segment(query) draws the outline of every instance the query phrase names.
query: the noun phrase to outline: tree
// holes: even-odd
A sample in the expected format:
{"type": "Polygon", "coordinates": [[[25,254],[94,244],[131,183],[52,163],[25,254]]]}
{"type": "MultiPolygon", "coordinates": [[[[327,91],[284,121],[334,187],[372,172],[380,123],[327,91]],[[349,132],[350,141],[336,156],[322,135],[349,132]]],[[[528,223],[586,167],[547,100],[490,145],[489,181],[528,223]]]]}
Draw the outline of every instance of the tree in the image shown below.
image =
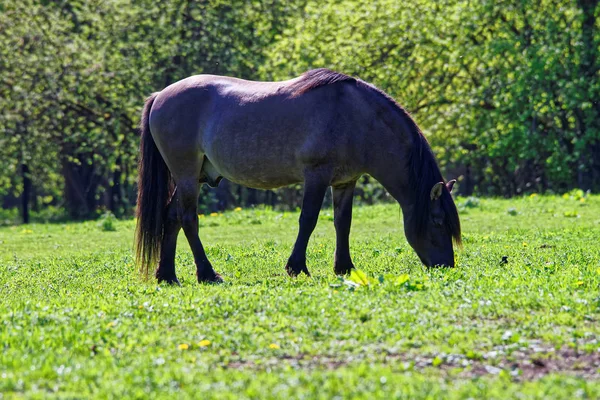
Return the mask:
{"type": "Polygon", "coordinates": [[[565,190],[574,186],[600,188],[598,157],[599,134],[598,95],[598,1],[479,1],[446,1],[390,2],[343,1],[309,2],[305,16],[278,41],[271,50],[270,62],[261,70],[266,77],[290,76],[313,67],[331,67],[363,78],[387,91],[415,114],[417,120],[427,133],[444,168],[458,173],[470,171],[470,187],[481,193],[513,195],[526,190],[565,190]]]}
{"type": "Polygon", "coordinates": [[[11,0],[2,4],[0,44],[2,75],[0,86],[3,105],[0,122],[7,135],[1,139],[5,171],[30,170],[19,178],[14,174],[7,174],[0,179],[4,192],[23,196],[27,205],[29,196],[23,192],[30,174],[46,200],[66,205],[72,218],[87,218],[95,215],[99,207],[107,207],[117,214],[129,213],[132,207],[137,153],[137,124],[144,96],[193,73],[221,73],[252,77],[264,54],[259,50],[274,37],[286,19],[287,13],[295,10],[294,3],[285,4],[247,1],[234,7],[222,1],[199,2],[178,0],[158,3],[146,0],[116,0],[112,2],[11,0]]]}

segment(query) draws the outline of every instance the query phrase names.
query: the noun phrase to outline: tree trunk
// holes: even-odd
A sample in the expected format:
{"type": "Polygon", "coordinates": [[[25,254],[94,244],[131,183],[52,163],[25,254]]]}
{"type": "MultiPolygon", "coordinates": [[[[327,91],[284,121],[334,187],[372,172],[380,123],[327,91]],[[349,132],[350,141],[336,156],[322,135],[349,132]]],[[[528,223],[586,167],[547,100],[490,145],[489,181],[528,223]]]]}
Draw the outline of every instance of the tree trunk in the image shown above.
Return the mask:
{"type": "Polygon", "coordinates": [[[258,204],[257,195],[258,191],[256,189],[248,188],[247,191],[247,197],[246,206],[253,206],[257,204],[258,204]]]}
{"type": "MultiPolygon", "coordinates": [[[[581,51],[580,75],[588,79],[592,80],[597,73],[599,68],[598,63],[598,49],[595,42],[596,30],[596,10],[600,4],[600,0],[578,0],[577,3],[582,13],[581,51]]],[[[595,149],[599,144],[597,139],[588,139],[586,146],[587,153],[581,154],[578,167],[578,186],[585,189],[597,188],[600,184],[596,179],[597,173],[595,170],[598,164],[597,156],[595,149]]],[[[600,128],[599,120],[600,116],[597,107],[591,107],[586,110],[578,109],[575,112],[580,124],[581,131],[579,133],[580,137],[598,137],[600,128]],[[596,135],[590,135],[588,131],[596,132],[596,135]]],[[[587,100],[593,104],[597,99],[597,93],[593,93],[588,91],[586,86],[587,100]]]]}
{"type": "Polygon", "coordinates": [[[235,198],[231,192],[231,184],[227,179],[222,179],[222,180],[216,189],[217,207],[219,211],[222,211],[231,208],[232,205],[235,204],[235,198]]]}
{"type": "Polygon", "coordinates": [[[63,175],[65,183],[65,194],[66,206],[71,218],[76,219],[83,219],[92,217],[96,209],[97,204],[96,197],[98,187],[100,181],[99,176],[95,174],[93,164],[89,164],[84,160],[79,159],[82,161],[78,164],[65,160],[63,162],[63,175]]]}
{"type": "Polygon", "coordinates": [[[30,174],[29,172],[29,168],[27,164],[22,164],[21,168],[23,183],[23,191],[21,200],[22,210],[22,219],[24,224],[28,224],[30,220],[29,209],[29,201],[31,194],[31,187],[32,187],[30,174]]]}
{"type": "Polygon", "coordinates": [[[118,157],[116,161],[117,167],[113,173],[112,185],[110,187],[110,191],[109,208],[112,213],[117,216],[122,216],[123,196],[123,191],[121,186],[122,174],[121,172],[122,168],[122,158],[118,157]]]}
{"type": "Polygon", "coordinates": [[[473,192],[473,180],[471,174],[471,164],[467,164],[465,173],[464,178],[464,190],[462,184],[461,187],[461,194],[465,196],[472,196],[473,192]]]}

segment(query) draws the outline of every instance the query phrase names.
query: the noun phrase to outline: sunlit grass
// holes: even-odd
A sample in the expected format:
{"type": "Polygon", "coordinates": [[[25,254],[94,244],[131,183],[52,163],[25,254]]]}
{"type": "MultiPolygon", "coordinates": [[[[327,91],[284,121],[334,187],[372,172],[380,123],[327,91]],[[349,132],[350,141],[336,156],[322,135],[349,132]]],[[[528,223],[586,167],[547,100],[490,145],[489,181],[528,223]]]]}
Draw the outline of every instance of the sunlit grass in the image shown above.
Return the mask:
{"type": "Polygon", "coordinates": [[[0,308],[1,318],[0,392],[11,396],[118,397],[331,398],[336,396],[424,398],[592,397],[600,396],[597,371],[600,306],[600,197],[572,194],[565,197],[530,196],[512,200],[458,199],[463,225],[464,248],[456,253],[458,269],[427,271],[405,241],[397,205],[381,205],[355,208],[351,238],[352,256],[361,273],[341,280],[333,274],[334,231],[332,210],[323,210],[308,250],[308,262],[313,278],[290,279],[283,270],[297,231],[298,213],[242,209],[200,217],[200,234],[212,262],[227,282],[220,286],[197,284],[192,258],[183,234],[180,238],[176,265],[182,288],[159,286],[153,281],[143,282],[132,265],[133,220],[5,227],[0,229],[0,308]],[[533,377],[539,357],[560,366],[533,377]],[[579,355],[570,363],[566,354],[579,355]]]}

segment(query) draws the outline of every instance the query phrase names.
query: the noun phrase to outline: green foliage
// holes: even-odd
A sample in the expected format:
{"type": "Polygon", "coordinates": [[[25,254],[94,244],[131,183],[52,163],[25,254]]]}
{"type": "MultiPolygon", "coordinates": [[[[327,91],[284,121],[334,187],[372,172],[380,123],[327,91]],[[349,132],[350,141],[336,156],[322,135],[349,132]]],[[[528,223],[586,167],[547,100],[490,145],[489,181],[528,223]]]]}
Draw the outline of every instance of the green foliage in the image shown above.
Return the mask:
{"type": "MultiPolygon", "coordinates": [[[[110,209],[116,216],[131,215],[135,199],[135,189],[139,114],[145,96],[187,76],[200,73],[224,74],[251,79],[287,79],[315,67],[327,67],[358,76],[385,90],[410,110],[424,129],[448,178],[462,176],[458,190],[465,195],[513,195],[524,192],[565,192],[575,187],[600,190],[600,110],[599,1],[560,0],[518,1],[415,0],[410,2],[350,0],[241,1],[234,3],[218,0],[200,2],[188,0],[117,0],[104,2],[74,1],[3,0],[0,15],[0,194],[6,207],[16,207],[24,189],[23,164],[28,167],[33,189],[28,202],[35,209],[51,206],[66,209],[72,218],[94,218],[100,208],[110,209]]],[[[260,195],[231,185],[219,192],[202,192],[203,212],[230,206],[262,203],[296,209],[302,197],[296,187],[260,195]]],[[[364,176],[356,190],[361,203],[369,204],[389,198],[379,184],[364,176]]]]}
{"type": "Polygon", "coordinates": [[[410,110],[428,134],[437,155],[448,173],[465,174],[471,191],[473,186],[482,194],[515,194],[523,191],[571,188],[575,185],[600,188],[600,62],[599,6],[597,1],[585,2],[572,0],[550,1],[463,1],[459,0],[398,2],[393,0],[371,1],[331,1],[309,1],[303,18],[287,31],[271,50],[269,61],[261,70],[266,77],[284,78],[314,67],[329,67],[356,75],[384,89],[410,110]]]}
{"type": "Polygon", "coordinates": [[[459,210],[465,209],[468,208],[476,208],[480,206],[480,202],[479,198],[471,196],[464,201],[459,203],[458,206],[459,210]]]}
{"type": "Polygon", "coordinates": [[[28,164],[38,196],[31,201],[38,205],[47,197],[53,198],[52,205],[66,205],[72,217],[94,217],[97,209],[103,206],[120,215],[130,215],[135,198],[135,171],[138,154],[137,126],[144,97],[182,78],[199,73],[227,74],[251,78],[264,57],[260,50],[268,45],[285,24],[289,15],[297,12],[300,2],[288,3],[243,1],[234,6],[219,0],[201,2],[178,0],[163,2],[140,0],[119,0],[107,2],[72,1],[42,2],[35,0],[7,0],[2,3],[3,11],[0,15],[0,68],[3,72],[0,81],[0,131],[8,133],[0,137],[0,195],[21,196],[22,182],[18,173],[21,164],[28,164]]]}
{"type": "MultiPolygon", "coordinates": [[[[57,207],[49,205],[31,212],[30,217],[31,222],[38,223],[53,223],[64,222],[70,219],[64,208],[57,207]]],[[[0,226],[13,225],[19,224],[20,220],[19,210],[16,208],[8,208],[4,209],[0,208],[0,226]]]]}
{"type": "Polygon", "coordinates": [[[201,235],[209,258],[227,282],[222,285],[198,285],[192,257],[184,235],[180,233],[176,261],[182,288],[141,281],[133,265],[131,247],[135,220],[114,220],[115,232],[98,230],[97,221],[60,224],[35,224],[0,228],[0,326],[0,392],[4,397],[135,398],[159,397],[246,398],[472,398],[599,398],[600,386],[596,378],[599,349],[600,288],[600,196],[588,195],[585,204],[566,197],[537,195],[506,200],[483,199],[463,217],[464,248],[457,252],[457,269],[425,269],[406,242],[396,205],[355,207],[351,240],[352,259],[360,272],[345,278],[369,283],[349,291],[333,273],[334,226],[324,209],[308,248],[307,261],[313,278],[290,279],[283,269],[296,235],[298,213],[267,210],[240,210],[201,217],[201,235]],[[561,216],[576,207],[582,218],[572,219],[561,216]],[[508,208],[519,209],[519,215],[507,217],[508,208]]]}
{"type": "Polygon", "coordinates": [[[116,220],[115,216],[110,211],[106,211],[100,218],[98,225],[101,229],[103,231],[116,231],[116,225],[115,227],[116,220]]]}

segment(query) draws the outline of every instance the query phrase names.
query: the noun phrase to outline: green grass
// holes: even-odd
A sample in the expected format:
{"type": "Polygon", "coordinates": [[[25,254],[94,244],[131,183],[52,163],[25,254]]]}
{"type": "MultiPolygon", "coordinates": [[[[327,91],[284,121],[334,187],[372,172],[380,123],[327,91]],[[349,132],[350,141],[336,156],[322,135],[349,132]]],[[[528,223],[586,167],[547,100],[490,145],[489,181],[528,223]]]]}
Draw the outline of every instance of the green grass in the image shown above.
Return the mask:
{"type": "Polygon", "coordinates": [[[308,261],[313,278],[290,279],[283,269],[296,235],[298,213],[263,210],[245,210],[201,218],[201,236],[214,267],[227,281],[222,285],[200,285],[195,282],[193,260],[184,236],[180,235],[176,266],[183,287],[158,286],[154,281],[143,282],[132,267],[133,220],[110,222],[111,230],[101,221],[78,223],[0,227],[0,397],[67,398],[107,397],[220,398],[470,398],[598,398],[600,394],[600,245],[600,197],[576,193],[563,197],[534,196],[510,200],[459,199],[465,248],[457,252],[457,269],[427,271],[405,241],[398,206],[386,205],[355,208],[351,244],[355,265],[369,277],[370,285],[356,285],[333,276],[334,233],[331,210],[323,210],[309,246],[308,261]]]}

